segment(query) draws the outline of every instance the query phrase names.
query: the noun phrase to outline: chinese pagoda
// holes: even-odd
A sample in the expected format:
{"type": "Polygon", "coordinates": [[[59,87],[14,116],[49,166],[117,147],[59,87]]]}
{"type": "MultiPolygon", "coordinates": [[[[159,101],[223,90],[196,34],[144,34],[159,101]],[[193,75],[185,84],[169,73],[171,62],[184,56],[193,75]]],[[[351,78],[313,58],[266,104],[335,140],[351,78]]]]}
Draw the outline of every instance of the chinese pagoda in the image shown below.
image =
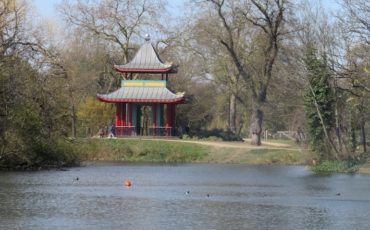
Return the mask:
{"type": "Polygon", "coordinates": [[[115,125],[116,137],[129,136],[145,135],[152,136],[177,136],[176,117],[176,105],[188,103],[191,101],[191,97],[185,96],[185,93],[173,93],[167,86],[169,74],[177,73],[176,67],[171,63],[163,63],[150,41],[150,37],[146,36],[146,41],[137,52],[135,56],[129,63],[122,65],[115,65],[114,70],[122,74],[125,80],[121,80],[121,87],[116,91],[106,94],[98,94],[97,98],[101,101],[108,103],[115,103],[116,107],[115,125]],[[149,74],[156,74],[162,80],[133,80],[133,76],[147,75],[149,74]]]}

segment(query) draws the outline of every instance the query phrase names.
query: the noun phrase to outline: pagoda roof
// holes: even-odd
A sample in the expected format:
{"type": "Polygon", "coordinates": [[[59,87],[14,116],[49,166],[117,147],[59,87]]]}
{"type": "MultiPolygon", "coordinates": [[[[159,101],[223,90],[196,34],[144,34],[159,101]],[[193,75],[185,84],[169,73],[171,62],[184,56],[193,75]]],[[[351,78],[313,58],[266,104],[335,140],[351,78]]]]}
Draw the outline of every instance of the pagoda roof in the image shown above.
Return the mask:
{"type": "Polygon", "coordinates": [[[158,54],[148,39],[140,48],[133,59],[129,63],[122,65],[114,65],[114,69],[119,72],[124,73],[172,73],[177,71],[173,67],[172,63],[163,63],[158,54]]]}
{"type": "Polygon", "coordinates": [[[189,100],[183,95],[186,93],[174,93],[167,88],[163,85],[163,81],[137,81],[134,80],[130,81],[123,81],[123,86],[119,89],[113,92],[106,94],[97,94],[97,98],[102,101],[105,102],[115,103],[119,102],[144,103],[185,103],[189,100]]]}

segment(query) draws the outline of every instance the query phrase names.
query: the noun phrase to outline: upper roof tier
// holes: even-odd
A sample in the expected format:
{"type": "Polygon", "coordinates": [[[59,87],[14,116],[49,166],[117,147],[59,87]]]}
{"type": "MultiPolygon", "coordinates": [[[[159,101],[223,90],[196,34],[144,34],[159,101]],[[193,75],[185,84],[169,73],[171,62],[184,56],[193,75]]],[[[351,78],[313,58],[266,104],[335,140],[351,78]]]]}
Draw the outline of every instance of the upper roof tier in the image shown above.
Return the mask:
{"type": "Polygon", "coordinates": [[[122,65],[114,65],[114,69],[119,72],[124,73],[175,73],[177,72],[172,63],[163,63],[160,58],[158,54],[151,43],[149,39],[146,39],[146,42],[140,48],[133,59],[129,63],[122,65]]]}

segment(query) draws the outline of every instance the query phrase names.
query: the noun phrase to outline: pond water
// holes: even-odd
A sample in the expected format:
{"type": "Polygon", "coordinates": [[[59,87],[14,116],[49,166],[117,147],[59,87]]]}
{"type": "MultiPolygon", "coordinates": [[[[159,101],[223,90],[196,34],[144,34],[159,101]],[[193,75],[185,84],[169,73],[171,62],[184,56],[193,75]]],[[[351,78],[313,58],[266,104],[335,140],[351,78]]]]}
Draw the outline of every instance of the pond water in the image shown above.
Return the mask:
{"type": "Polygon", "coordinates": [[[152,164],[91,163],[83,167],[71,168],[66,171],[10,172],[0,172],[0,229],[211,229],[368,229],[370,225],[370,175],[348,175],[342,174],[322,176],[315,175],[300,166],[263,166],[203,164],[168,165],[152,164]],[[128,189],[122,185],[128,178],[133,185],[128,189]]]}

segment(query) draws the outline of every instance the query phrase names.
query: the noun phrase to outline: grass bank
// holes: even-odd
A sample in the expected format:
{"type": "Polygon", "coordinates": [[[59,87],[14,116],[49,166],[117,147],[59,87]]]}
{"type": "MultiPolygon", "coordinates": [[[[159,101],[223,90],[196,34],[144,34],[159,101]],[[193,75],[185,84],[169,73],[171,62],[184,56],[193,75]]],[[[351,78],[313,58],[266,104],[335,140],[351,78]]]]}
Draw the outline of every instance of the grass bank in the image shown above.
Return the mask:
{"type": "Polygon", "coordinates": [[[242,149],[220,148],[213,148],[212,153],[207,156],[204,160],[205,162],[220,163],[238,163],[260,165],[272,165],[270,164],[279,165],[306,165],[311,163],[313,158],[313,153],[307,150],[294,149],[282,148],[271,148],[262,147],[254,149],[242,149]]]}
{"type": "Polygon", "coordinates": [[[161,141],[152,141],[136,139],[90,139],[81,141],[78,148],[79,148],[80,156],[81,160],[104,160],[115,161],[138,162],[154,162],[183,163],[198,161],[206,157],[210,150],[205,146],[194,145],[186,143],[182,143],[161,141]]]}
{"type": "Polygon", "coordinates": [[[228,142],[206,141],[163,140],[141,139],[90,139],[86,140],[81,140],[78,146],[81,160],[108,160],[132,162],[157,162],[180,163],[234,163],[257,164],[307,165],[313,158],[313,153],[307,150],[300,148],[292,142],[285,142],[281,144],[272,142],[270,143],[265,142],[263,146],[259,147],[248,144],[248,142],[228,142]]]}
{"type": "Polygon", "coordinates": [[[363,154],[364,159],[363,164],[359,167],[359,171],[357,172],[365,174],[370,174],[370,152],[368,152],[363,154]]]}
{"type": "Polygon", "coordinates": [[[11,136],[6,142],[6,144],[0,145],[1,150],[0,153],[0,171],[7,170],[5,171],[14,170],[33,170],[58,168],[78,165],[80,156],[77,150],[77,146],[73,140],[60,138],[44,138],[40,137],[28,138],[22,138],[15,136],[11,136]]]}

